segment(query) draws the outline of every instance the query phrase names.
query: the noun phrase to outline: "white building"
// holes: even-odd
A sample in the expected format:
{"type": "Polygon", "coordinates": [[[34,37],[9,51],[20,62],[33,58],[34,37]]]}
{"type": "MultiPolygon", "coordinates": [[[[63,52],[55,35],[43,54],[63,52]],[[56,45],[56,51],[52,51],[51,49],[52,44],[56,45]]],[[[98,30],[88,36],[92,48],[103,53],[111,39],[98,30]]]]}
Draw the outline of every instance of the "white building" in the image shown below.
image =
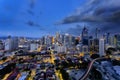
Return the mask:
{"type": "Polygon", "coordinates": [[[18,48],[18,38],[17,37],[15,38],[8,38],[5,42],[5,50],[11,50],[9,51],[14,50],[18,48]]]}
{"type": "Polygon", "coordinates": [[[99,41],[99,52],[100,56],[104,56],[105,54],[105,45],[104,41],[105,41],[102,37],[99,41]]]}
{"type": "Polygon", "coordinates": [[[34,51],[38,49],[39,48],[39,44],[37,43],[31,43],[30,46],[30,51],[34,51]]]}
{"type": "Polygon", "coordinates": [[[67,48],[64,46],[55,45],[55,49],[54,50],[58,52],[56,53],[66,53],[67,52],[67,48]]]}
{"type": "Polygon", "coordinates": [[[5,50],[12,50],[13,45],[12,42],[13,42],[11,38],[10,38],[6,40],[5,43],[5,50]]]}
{"type": "Polygon", "coordinates": [[[0,41],[0,50],[3,50],[4,49],[4,45],[2,41],[0,41]]]}

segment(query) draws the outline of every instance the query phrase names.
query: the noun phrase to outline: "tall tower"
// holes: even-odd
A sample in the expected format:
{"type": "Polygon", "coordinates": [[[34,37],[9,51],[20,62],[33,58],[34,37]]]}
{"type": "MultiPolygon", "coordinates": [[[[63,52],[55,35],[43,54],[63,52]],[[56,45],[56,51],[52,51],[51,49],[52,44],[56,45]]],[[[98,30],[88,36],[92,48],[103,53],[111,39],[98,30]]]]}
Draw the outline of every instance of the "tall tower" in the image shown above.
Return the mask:
{"type": "Polygon", "coordinates": [[[110,33],[107,33],[106,42],[107,44],[111,43],[109,41],[110,35],[110,33]]]}
{"type": "Polygon", "coordinates": [[[88,45],[88,30],[85,26],[82,31],[82,44],[84,45],[88,45]]]}
{"type": "Polygon", "coordinates": [[[56,42],[60,43],[61,41],[61,36],[59,32],[57,32],[56,35],[56,42]]]}
{"type": "Polygon", "coordinates": [[[97,40],[99,37],[100,29],[98,28],[96,28],[96,31],[95,36],[97,40]]]}
{"type": "Polygon", "coordinates": [[[105,41],[102,37],[99,41],[99,54],[102,56],[106,55],[105,54],[105,42],[103,41],[105,41]]]}
{"type": "Polygon", "coordinates": [[[88,38],[88,30],[85,26],[82,31],[82,39],[88,38]]]}
{"type": "Polygon", "coordinates": [[[12,41],[11,36],[8,36],[7,40],[5,42],[5,50],[12,50],[13,46],[13,39],[12,41]]]}
{"type": "Polygon", "coordinates": [[[65,46],[69,46],[69,41],[70,43],[69,39],[69,35],[70,36],[67,32],[64,37],[64,44],[65,46]]]}

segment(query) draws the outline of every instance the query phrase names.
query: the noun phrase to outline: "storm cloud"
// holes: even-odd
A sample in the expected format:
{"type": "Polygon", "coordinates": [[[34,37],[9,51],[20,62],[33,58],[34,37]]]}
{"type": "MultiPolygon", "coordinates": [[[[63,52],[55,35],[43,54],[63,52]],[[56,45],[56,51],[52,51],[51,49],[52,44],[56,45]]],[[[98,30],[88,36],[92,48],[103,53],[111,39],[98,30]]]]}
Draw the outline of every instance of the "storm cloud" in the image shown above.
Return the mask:
{"type": "MultiPolygon", "coordinates": [[[[70,16],[65,17],[61,22],[61,24],[65,24],[78,23],[85,22],[83,23],[88,24],[89,28],[92,28],[90,29],[95,30],[95,28],[100,27],[101,31],[106,32],[117,32],[115,31],[119,32],[120,28],[120,3],[119,5],[120,1],[120,0],[88,0],[86,4],[79,8],[70,16]]],[[[78,28],[77,26],[76,28],[78,28]]]]}

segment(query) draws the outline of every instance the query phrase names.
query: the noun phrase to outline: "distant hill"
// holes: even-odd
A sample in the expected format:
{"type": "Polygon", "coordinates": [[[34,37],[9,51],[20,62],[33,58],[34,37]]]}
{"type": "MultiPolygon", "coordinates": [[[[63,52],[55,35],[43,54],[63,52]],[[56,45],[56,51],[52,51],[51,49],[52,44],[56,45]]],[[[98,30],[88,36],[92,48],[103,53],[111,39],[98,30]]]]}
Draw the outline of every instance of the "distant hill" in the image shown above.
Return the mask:
{"type": "Polygon", "coordinates": [[[8,38],[4,36],[0,36],[0,39],[6,39],[8,38]]]}
{"type": "MultiPolygon", "coordinates": [[[[29,37],[24,37],[27,39],[32,39],[32,40],[36,39],[40,39],[41,38],[37,38],[29,37]]],[[[9,38],[6,36],[0,36],[0,40],[1,38],[3,40],[9,38]]],[[[15,37],[17,36],[12,36],[15,37]]],[[[18,38],[19,38],[19,37],[18,36],[18,38]]]]}

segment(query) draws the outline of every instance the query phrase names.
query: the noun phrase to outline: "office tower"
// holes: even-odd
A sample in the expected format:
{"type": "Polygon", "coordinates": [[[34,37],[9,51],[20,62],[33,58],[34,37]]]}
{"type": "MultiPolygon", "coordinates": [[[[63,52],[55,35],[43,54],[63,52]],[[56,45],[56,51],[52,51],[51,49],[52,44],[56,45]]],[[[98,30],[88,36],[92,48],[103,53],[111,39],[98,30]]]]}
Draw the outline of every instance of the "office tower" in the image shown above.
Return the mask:
{"type": "Polygon", "coordinates": [[[54,50],[58,52],[56,53],[66,53],[67,51],[67,50],[66,46],[62,46],[57,44],[54,45],[54,50]]]}
{"type": "Polygon", "coordinates": [[[74,45],[74,39],[76,38],[71,35],[67,33],[63,35],[61,35],[61,43],[66,46],[69,47],[73,45],[74,45]]]}
{"type": "Polygon", "coordinates": [[[10,36],[5,42],[5,50],[12,50],[12,40],[10,36]]]}
{"type": "Polygon", "coordinates": [[[75,46],[75,39],[76,37],[75,36],[71,36],[70,39],[71,46],[75,46]]]}
{"type": "Polygon", "coordinates": [[[45,45],[45,38],[44,35],[41,39],[41,45],[45,45]]]}
{"type": "Polygon", "coordinates": [[[88,41],[89,46],[89,50],[92,51],[94,51],[94,40],[92,36],[89,37],[89,43],[88,41]]]}
{"type": "Polygon", "coordinates": [[[30,47],[30,51],[35,51],[39,48],[39,44],[36,42],[31,42],[30,47]]]}
{"type": "Polygon", "coordinates": [[[94,39],[94,51],[99,52],[99,39],[94,39]]]}
{"type": "Polygon", "coordinates": [[[51,46],[52,44],[52,37],[48,35],[45,39],[45,42],[47,46],[51,46]]]}
{"type": "Polygon", "coordinates": [[[120,48],[120,34],[117,34],[116,37],[117,41],[116,44],[117,42],[116,47],[119,48],[120,48]]]}
{"type": "Polygon", "coordinates": [[[106,45],[107,43],[107,33],[105,33],[103,34],[104,42],[106,45]]]}
{"type": "Polygon", "coordinates": [[[88,45],[88,30],[85,26],[82,31],[82,44],[84,45],[88,45]]]}
{"type": "Polygon", "coordinates": [[[3,41],[0,40],[0,50],[3,50],[4,49],[4,45],[3,41]]]}
{"type": "Polygon", "coordinates": [[[105,41],[102,37],[99,41],[99,52],[100,56],[104,56],[105,54],[105,41]]]}
{"type": "Polygon", "coordinates": [[[63,45],[64,41],[64,36],[62,35],[58,32],[57,31],[55,38],[55,42],[61,45],[63,45]]]}
{"type": "Polygon", "coordinates": [[[115,46],[114,43],[114,36],[110,36],[109,39],[109,45],[114,46],[115,46]]]}
{"type": "Polygon", "coordinates": [[[61,36],[61,43],[64,44],[65,35],[63,33],[61,36]]]}
{"type": "Polygon", "coordinates": [[[47,36],[45,36],[44,39],[44,45],[47,45],[47,36]]]}
{"type": "Polygon", "coordinates": [[[99,28],[96,28],[95,37],[97,39],[99,39],[100,34],[99,36],[100,30],[99,28]]]}
{"type": "Polygon", "coordinates": [[[55,42],[55,38],[54,37],[50,37],[52,38],[52,44],[56,43],[55,42]]]}
{"type": "Polygon", "coordinates": [[[58,31],[56,34],[56,38],[55,36],[56,39],[56,42],[60,42],[60,35],[58,31]]]}
{"type": "Polygon", "coordinates": [[[66,33],[64,37],[64,45],[68,47],[69,47],[69,41],[70,43],[69,39],[70,40],[69,38],[69,34],[66,33]]]}
{"type": "Polygon", "coordinates": [[[43,45],[51,46],[52,44],[52,37],[48,35],[48,36],[43,37],[42,42],[43,45]]]}
{"type": "Polygon", "coordinates": [[[70,35],[69,36],[69,44],[70,46],[74,46],[75,44],[75,40],[76,40],[74,36],[70,35]]]}
{"type": "Polygon", "coordinates": [[[110,38],[110,33],[107,33],[106,40],[106,44],[110,44],[109,40],[110,38]]]}
{"type": "Polygon", "coordinates": [[[114,47],[117,47],[117,35],[114,35],[114,47]]]}
{"type": "Polygon", "coordinates": [[[13,49],[18,49],[18,37],[11,38],[13,39],[13,49]]]}
{"type": "Polygon", "coordinates": [[[18,49],[18,38],[16,37],[13,38],[9,37],[8,38],[5,42],[5,50],[11,51],[12,50],[18,49]]]}

